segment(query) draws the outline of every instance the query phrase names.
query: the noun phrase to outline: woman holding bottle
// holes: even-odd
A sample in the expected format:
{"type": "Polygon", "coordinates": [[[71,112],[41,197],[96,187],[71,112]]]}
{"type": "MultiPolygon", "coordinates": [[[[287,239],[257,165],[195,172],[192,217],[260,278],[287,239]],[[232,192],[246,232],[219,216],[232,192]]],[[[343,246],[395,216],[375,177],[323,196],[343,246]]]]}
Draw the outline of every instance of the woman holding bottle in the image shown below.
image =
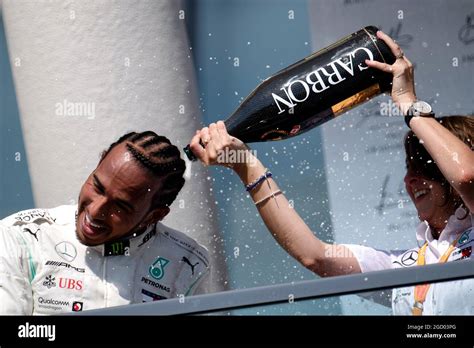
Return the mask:
{"type": "MultiPolygon", "coordinates": [[[[243,142],[227,133],[224,123],[220,121],[197,132],[190,144],[192,152],[206,165],[222,165],[232,168],[244,183],[268,229],[281,246],[304,266],[322,277],[341,275],[452,261],[471,257],[471,251],[474,244],[474,151],[474,117],[455,116],[435,119],[428,103],[417,100],[414,88],[413,67],[400,48],[390,37],[379,31],[376,35],[389,46],[397,60],[391,65],[369,60],[365,62],[369,67],[393,74],[392,98],[403,114],[410,129],[405,138],[407,172],[405,178],[406,189],[417,210],[421,222],[416,232],[419,246],[403,251],[382,251],[360,245],[328,244],[318,238],[290,205],[263,164],[249,152],[246,163],[225,163],[218,161],[220,152],[227,150],[243,151],[248,148],[243,142]]],[[[474,314],[474,279],[457,281],[395,289],[392,295],[392,306],[394,314],[408,315],[445,314],[474,314]]]]}

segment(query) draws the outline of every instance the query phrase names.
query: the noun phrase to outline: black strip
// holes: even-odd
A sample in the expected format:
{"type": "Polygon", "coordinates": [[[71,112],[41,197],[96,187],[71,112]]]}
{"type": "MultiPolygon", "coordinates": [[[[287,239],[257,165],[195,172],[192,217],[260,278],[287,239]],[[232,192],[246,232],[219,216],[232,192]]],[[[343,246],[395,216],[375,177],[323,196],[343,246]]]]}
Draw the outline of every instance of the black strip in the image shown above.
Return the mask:
{"type": "Polygon", "coordinates": [[[188,344],[189,348],[197,344],[218,344],[222,345],[250,343],[261,344],[283,344],[289,347],[299,344],[307,343],[314,347],[320,347],[321,343],[340,344],[377,344],[381,347],[392,344],[422,345],[452,347],[459,344],[472,347],[472,327],[474,327],[474,316],[458,317],[383,317],[377,316],[355,317],[351,316],[307,317],[291,317],[283,316],[267,317],[243,316],[239,317],[221,316],[167,317],[154,316],[150,317],[93,317],[77,316],[55,317],[0,317],[1,332],[0,343],[2,348],[8,348],[10,344],[35,345],[66,344],[84,344],[88,343],[104,345],[119,344],[152,344],[163,347],[163,343],[178,344],[188,344]],[[55,325],[55,341],[51,342],[46,338],[18,338],[19,325],[27,323],[40,325],[55,325]],[[455,334],[456,338],[433,338],[433,334],[455,334]],[[422,335],[418,338],[408,338],[407,335],[422,335]]]}

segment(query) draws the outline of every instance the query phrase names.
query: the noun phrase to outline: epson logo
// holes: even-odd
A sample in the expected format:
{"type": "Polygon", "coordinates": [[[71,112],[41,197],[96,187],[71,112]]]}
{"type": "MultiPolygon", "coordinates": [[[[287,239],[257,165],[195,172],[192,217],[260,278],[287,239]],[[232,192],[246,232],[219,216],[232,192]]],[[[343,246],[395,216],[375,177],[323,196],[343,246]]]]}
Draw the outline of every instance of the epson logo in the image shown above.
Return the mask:
{"type": "Polygon", "coordinates": [[[281,89],[286,95],[282,97],[272,92],[272,96],[279,109],[279,115],[285,111],[284,106],[290,109],[294,108],[299,103],[305,102],[309,97],[312,92],[317,94],[322,92],[333,86],[338,84],[345,80],[349,76],[354,76],[357,71],[360,72],[369,68],[367,65],[359,64],[355,68],[353,62],[357,55],[366,55],[368,60],[374,60],[373,53],[368,49],[364,47],[359,47],[348,54],[332,61],[324,67],[321,67],[307,74],[303,80],[298,79],[291,82],[281,89]],[[295,97],[294,88],[301,90],[303,87],[304,93],[295,97]],[[281,104],[284,104],[283,109],[281,104]]]}
{"type": "Polygon", "coordinates": [[[29,322],[26,322],[25,325],[19,325],[18,330],[18,338],[46,338],[50,341],[55,341],[55,325],[39,325],[29,324],[29,322]]]}

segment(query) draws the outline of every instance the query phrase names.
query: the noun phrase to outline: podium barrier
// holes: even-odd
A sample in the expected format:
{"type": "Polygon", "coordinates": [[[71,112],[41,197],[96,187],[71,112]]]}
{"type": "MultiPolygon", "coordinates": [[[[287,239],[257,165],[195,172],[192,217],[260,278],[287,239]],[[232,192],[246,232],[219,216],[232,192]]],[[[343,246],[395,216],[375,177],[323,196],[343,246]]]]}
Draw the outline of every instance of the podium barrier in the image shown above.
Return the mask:
{"type": "Polygon", "coordinates": [[[422,283],[432,283],[470,278],[474,277],[474,260],[464,260],[441,264],[436,264],[402,269],[388,270],[344,276],[340,276],[283,284],[227,291],[158,301],[150,303],[136,304],[92,310],[72,314],[75,315],[168,315],[201,314],[274,304],[285,303],[310,299],[317,299],[334,296],[347,295],[414,285],[422,283]]]}

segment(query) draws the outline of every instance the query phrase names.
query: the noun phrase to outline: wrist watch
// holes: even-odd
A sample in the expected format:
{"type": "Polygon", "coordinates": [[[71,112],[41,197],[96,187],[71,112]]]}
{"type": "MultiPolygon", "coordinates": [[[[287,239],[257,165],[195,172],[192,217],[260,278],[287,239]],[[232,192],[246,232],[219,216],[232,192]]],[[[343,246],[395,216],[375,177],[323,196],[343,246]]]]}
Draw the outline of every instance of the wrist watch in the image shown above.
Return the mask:
{"type": "Polygon", "coordinates": [[[434,119],[435,115],[432,108],[430,104],[424,101],[418,100],[417,100],[410,106],[405,117],[405,121],[408,127],[410,128],[410,122],[413,117],[430,117],[434,119]]]}

